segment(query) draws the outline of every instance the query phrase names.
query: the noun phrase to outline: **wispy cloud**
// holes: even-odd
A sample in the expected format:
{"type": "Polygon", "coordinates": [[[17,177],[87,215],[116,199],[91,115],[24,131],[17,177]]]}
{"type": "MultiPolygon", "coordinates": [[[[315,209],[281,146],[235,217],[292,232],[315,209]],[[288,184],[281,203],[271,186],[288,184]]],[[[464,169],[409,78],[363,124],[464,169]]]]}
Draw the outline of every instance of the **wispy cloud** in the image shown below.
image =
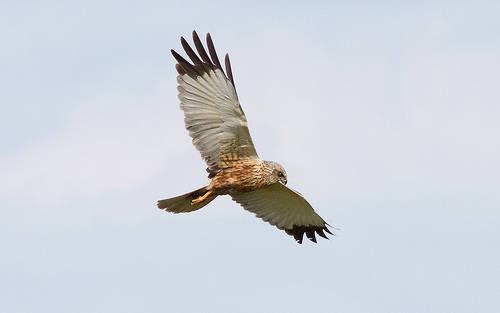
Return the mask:
{"type": "Polygon", "coordinates": [[[155,175],[162,166],[168,153],[176,149],[189,146],[189,142],[176,142],[177,136],[171,136],[180,129],[173,129],[163,108],[158,107],[162,114],[145,108],[143,103],[159,101],[153,97],[134,100],[130,98],[126,90],[108,92],[92,101],[78,105],[72,113],[60,135],[42,140],[26,148],[23,152],[3,160],[0,169],[0,195],[5,196],[19,195],[35,199],[39,203],[58,204],[72,197],[94,198],[114,190],[129,190],[143,183],[155,175]]]}

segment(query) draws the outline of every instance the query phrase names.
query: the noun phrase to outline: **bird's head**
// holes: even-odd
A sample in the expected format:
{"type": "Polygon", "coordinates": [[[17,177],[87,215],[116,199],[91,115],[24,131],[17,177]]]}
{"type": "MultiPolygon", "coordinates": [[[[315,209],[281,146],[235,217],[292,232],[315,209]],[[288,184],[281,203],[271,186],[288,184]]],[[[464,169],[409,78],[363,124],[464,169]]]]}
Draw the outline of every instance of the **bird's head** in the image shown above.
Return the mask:
{"type": "Polygon", "coordinates": [[[287,181],[287,176],[286,172],[283,167],[279,164],[275,162],[271,161],[264,161],[267,168],[270,170],[271,178],[272,183],[280,182],[281,183],[285,185],[286,185],[287,181]]]}

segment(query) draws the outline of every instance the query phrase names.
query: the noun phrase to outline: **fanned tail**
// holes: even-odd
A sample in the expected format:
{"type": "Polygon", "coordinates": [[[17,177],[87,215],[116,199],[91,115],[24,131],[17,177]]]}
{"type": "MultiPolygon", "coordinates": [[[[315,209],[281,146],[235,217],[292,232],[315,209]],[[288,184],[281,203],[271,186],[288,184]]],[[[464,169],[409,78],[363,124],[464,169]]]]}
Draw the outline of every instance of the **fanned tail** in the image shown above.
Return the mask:
{"type": "Polygon", "coordinates": [[[169,212],[178,213],[182,213],[194,211],[200,209],[209,203],[218,196],[207,190],[206,186],[188,193],[175,197],[158,201],[158,208],[163,209],[169,212]]]}

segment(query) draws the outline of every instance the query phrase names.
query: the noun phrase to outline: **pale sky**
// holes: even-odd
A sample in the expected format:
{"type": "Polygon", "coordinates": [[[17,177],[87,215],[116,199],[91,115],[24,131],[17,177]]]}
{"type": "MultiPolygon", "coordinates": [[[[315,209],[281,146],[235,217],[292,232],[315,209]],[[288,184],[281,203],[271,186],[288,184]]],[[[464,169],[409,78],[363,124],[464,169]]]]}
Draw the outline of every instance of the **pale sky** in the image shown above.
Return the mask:
{"type": "Polygon", "coordinates": [[[0,244],[0,312],[222,312],[500,312],[500,265],[500,25],[498,1],[413,1],[396,5],[389,1],[320,1],[316,3],[292,1],[157,1],[7,2],[0,9],[0,244]],[[179,36],[190,40],[193,28],[202,36],[210,32],[220,57],[229,52],[238,95],[260,158],[281,163],[288,173],[288,185],[302,193],[333,229],[336,236],[298,245],[291,237],[257,218],[226,197],[220,197],[198,212],[176,215],[158,210],[155,201],[193,190],[207,181],[204,164],[186,132],[177,96],[175,62],[169,50],[182,51],[179,36]]]}

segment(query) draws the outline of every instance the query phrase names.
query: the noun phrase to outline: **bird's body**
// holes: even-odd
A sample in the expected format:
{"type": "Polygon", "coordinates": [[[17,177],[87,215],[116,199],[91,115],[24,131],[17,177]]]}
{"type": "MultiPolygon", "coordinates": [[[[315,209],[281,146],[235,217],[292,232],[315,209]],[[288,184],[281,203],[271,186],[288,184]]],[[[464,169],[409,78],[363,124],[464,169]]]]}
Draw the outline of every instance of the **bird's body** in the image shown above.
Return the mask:
{"type": "Polygon", "coordinates": [[[219,195],[229,194],[230,195],[250,191],[269,185],[269,182],[273,180],[273,168],[268,161],[249,162],[244,161],[240,162],[237,162],[232,166],[218,172],[211,180],[207,189],[219,195]],[[238,180],[234,178],[238,176],[238,180]]]}
{"type": "Polygon", "coordinates": [[[210,181],[204,186],[192,192],[176,197],[158,201],[158,207],[174,213],[189,212],[200,209],[218,196],[228,194],[245,208],[264,220],[293,236],[301,244],[304,232],[310,240],[316,242],[315,233],[327,239],[323,231],[330,233],[325,222],[313,209],[303,196],[286,186],[287,176],[282,166],[275,162],[261,160],[258,156],[249,133],[247,120],[239,103],[235,88],[228,55],[225,59],[227,77],[222,69],[209,33],[207,36],[207,41],[210,57],[206,52],[197,34],[193,31],[193,38],[199,57],[181,36],[181,42],[193,65],[172,50],[173,55],[177,61],[179,99],[185,115],[186,128],[193,139],[193,143],[207,164],[210,181]]]}

